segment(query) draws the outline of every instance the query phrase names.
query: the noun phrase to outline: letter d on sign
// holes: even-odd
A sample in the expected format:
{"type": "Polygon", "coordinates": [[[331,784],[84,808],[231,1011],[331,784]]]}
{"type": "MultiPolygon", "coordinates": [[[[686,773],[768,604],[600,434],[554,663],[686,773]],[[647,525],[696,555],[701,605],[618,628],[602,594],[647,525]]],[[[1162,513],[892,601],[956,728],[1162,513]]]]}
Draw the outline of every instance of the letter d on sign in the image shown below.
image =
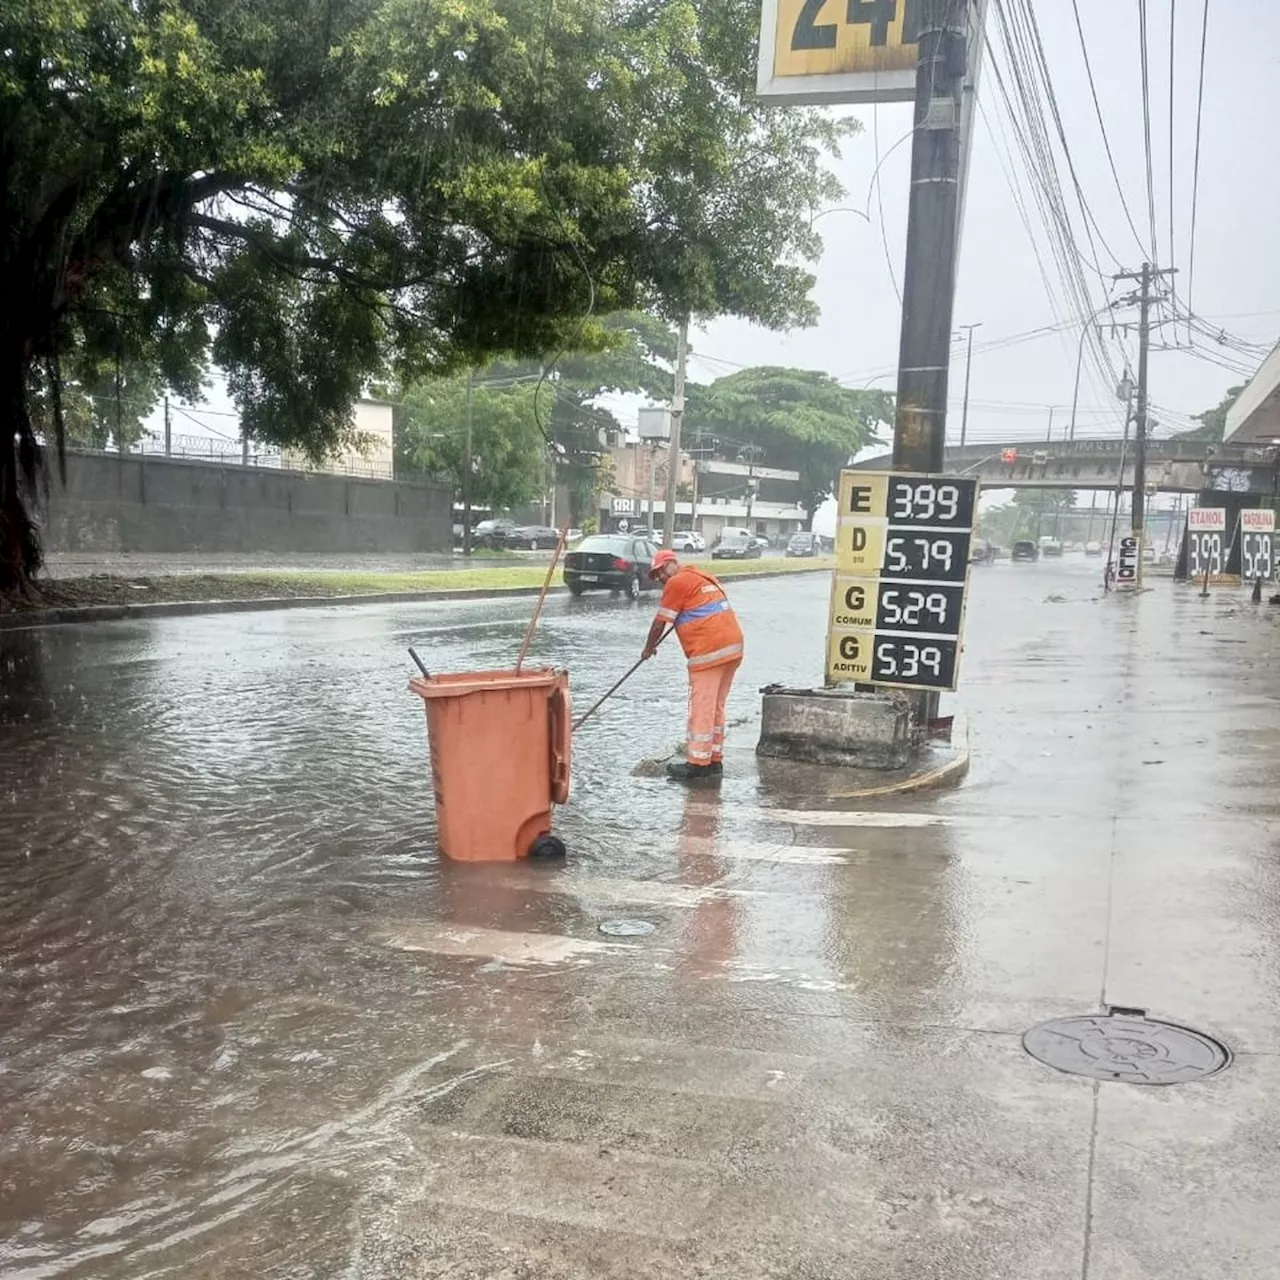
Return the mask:
{"type": "Polygon", "coordinates": [[[866,549],[867,545],[867,532],[865,528],[861,526],[855,526],[852,531],[851,544],[852,551],[862,551],[866,549]]]}

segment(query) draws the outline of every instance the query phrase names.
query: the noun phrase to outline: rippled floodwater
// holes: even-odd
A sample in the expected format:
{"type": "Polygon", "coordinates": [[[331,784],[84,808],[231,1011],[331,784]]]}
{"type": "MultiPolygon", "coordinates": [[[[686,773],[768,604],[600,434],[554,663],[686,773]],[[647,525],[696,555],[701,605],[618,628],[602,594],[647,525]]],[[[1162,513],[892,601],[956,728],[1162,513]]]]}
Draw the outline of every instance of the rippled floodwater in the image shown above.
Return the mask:
{"type": "MultiPolygon", "coordinates": [[[[435,853],[422,704],[406,691],[409,643],[438,671],[510,666],[530,608],[520,603],[311,610],[0,633],[0,830],[0,1014],[0,1273],[7,1277],[178,1274],[233,1265],[212,1243],[231,1233],[236,1250],[310,1274],[308,1257],[329,1258],[351,1228],[330,1219],[353,1195],[374,1195],[381,1166],[394,1155],[396,1099],[464,1034],[448,1035],[450,1000],[459,1025],[474,1011],[448,972],[434,978],[378,944],[383,920],[460,918],[523,930],[556,927],[579,906],[459,873],[443,885],[435,853]]],[[[593,723],[575,765],[575,801],[559,826],[580,866],[608,857],[611,875],[643,867],[654,839],[677,821],[629,771],[642,755],[660,753],[680,736],[685,682],[676,659],[650,666],[593,723]]],[[[630,665],[643,639],[653,602],[552,600],[533,658],[570,667],[580,707],[630,665]]],[[[811,619],[826,603],[822,576],[769,589],[744,584],[735,592],[747,621],[770,619],[738,686],[743,695],[767,678],[800,677],[819,660],[811,619]]]]}
{"type": "MultiPolygon", "coordinates": [[[[758,809],[763,785],[746,759],[713,798],[630,775],[632,766],[680,737],[686,684],[674,651],[651,664],[579,736],[573,800],[557,824],[573,852],[564,868],[446,866],[436,860],[422,704],[407,691],[409,643],[438,671],[510,666],[530,602],[310,610],[0,633],[0,1275],[9,1280],[69,1277],[587,1276],[626,1270],[624,1253],[590,1254],[591,1232],[618,1219],[647,1243],[724,1231],[712,1253],[734,1275],[735,1217],[704,1205],[708,1151],[718,1152],[722,1188],[778,1185],[805,1199],[806,1178],[863,1195],[842,1160],[913,1161],[891,1136],[961,1122],[977,1180],[991,1167],[981,1143],[1011,1121],[998,1102],[1042,1087],[1038,1077],[984,1095],[985,1059],[956,1114],[925,1119],[936,1102],[910,1054],[941,1026],[1018,1032],[1036,1018],[1042,985],[1075,1006],[1096,1000],[1095,947],[1082,957],[1122,785],[1172,817],[1234,781],[1208,729],[1192,741],[1147,711],[1181,697],[1164,668],[1144,664],[1174,624],[1191,637],[1204,613],[1188,598],[1101,612],[1089,561],[1024,571],[1005,564],[976,577],[964,681],[980,750],[969,786],[953,796],[910,803],[907,828],[781,830],[758,809]],[[797,1063],[843,1062],[862,1050],[872,1039],[892,1066],[883,1097],[861,1073],[851,1096],[827,1066],[809,1108],[715,1110],[715,1097],[771,1098],[797,1063]],[[1195,788],[1141,766],[1167,730],[1196,769],[1195,788]],[[1069,742],[1081,698],[1095,699],[1109,736],[1069,742]],[[606,939],[598,925],[616,915],[657,922],[652,937],[606,939]],[[534,1261],[516,1266],[485,1223],[510,1209],[505,1230],[534,1261]],[[571,1265],[543,1216],[577,1231],[588,1252],[571,1265]],[[695,1067],[703,1083],[683,1099],[656,1091],[695,1067]],[[620,1119],[605,1085],[643,1081],[620,1119]],[[514,954],[530,937],[554,939],[533,966],[514,954]],[[1062,917],[1068,929],[1029,941],[1032,922],[1062,917]],[[990,827],[989,817],[1029,814],[1033,828],[990,827]]],[[[740,751],[753,745],[760,685],[814,681],[820,673],[828,578],[818,575],[731,586],[749,641],[732,708],[740,751]]],[[[654,602],[551,600],[534,659],[570,667],[580,709],[635,660],[654,602]]],[[[1204,641],[1171,661],[1228,714],[1255,716],[1204,641]]],[[[1056,1107],[1022,1112],[1018,1141],[1064,1142],[1043,1119],[1056,1107]]],[[[1023,1244],[1016,1215],[982,1229],[1016,1262],[1023,1244]]],[[[797,808],[819,800],[800,778],[774,786],[769,803],[797,808]]],[[[1237,936],[1264,957],[1271,935],[1241,914],[1237,936]]],[[[644,1274],[675,1275],[689,1257],[675,1243],[644,1274]]]]}

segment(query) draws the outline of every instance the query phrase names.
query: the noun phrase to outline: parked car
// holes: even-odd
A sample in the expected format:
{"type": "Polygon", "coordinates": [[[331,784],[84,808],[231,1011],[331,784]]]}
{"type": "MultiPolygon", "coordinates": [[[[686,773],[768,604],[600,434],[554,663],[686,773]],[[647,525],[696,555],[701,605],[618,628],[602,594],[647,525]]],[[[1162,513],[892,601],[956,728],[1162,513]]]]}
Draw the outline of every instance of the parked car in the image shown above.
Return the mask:
{"type": "Polygon", "coordinates": [[[528,525],[514,527],[504,535],[503,543],[507,548],[532,550],[553,549],[559,544],[560,535],[558,530],[549,526],[528,525]]]}
{"type": "Polygon", "coordinates": [[[755,535],[743,528],[729,527],[723,530],[720,537],[712,547],[712,559],[736,559],[757,558],[762,555],[762,549],[755,535]]]}
{"type": "Polygon", "coordinates": [[[971,564],[988,564],[995,560],[996,550],[995,545],[987,539],[976,536],[972,541],[970,551],[969,560],[971,564]]]}
{"type": "Polygon", "coordinates": [[[1100,542],[1095,540],[1090,540],[1085,544],[1084,551],[1085,555],[1089,557],[1100,557],[1102,554],[1102,547],[1100,542]]]}
{"type": "Polygon", "coordinates": [[[513,521],[499,518],[480,521],[474,528],[472,540],[474,546],[493,549],[506,545],[507,535],[516,527],[513,521]]]}
{"type": "Polygon", "coordinates": [[[657,586],[650,578],[647,571],[657,548],[646,539],[637,538],[630,534],[613,534],[590,536],[565,557],[564,580],[571,594],[577,597],[590,590],[608,590],[615,593],[624,592],[631,599],[637,599],[641,593],[657,586]]]}
{"type": "Polygon", "coordinates": [[[676,531],[672,538],[672,549],[678,552],[693,553],[705,551],[706,547],[705,540],[701,534],[695,531],[676,531]]]}
{"type": "Polygon", "coordinates": [[[1010,558],[1014,562],[1031,562],[1038,561],[1040,554],[1039,548],[1034,541],[1026,540],[1014,541],[1010,558]]]}
{"type": "Polygon", "coordinates": [[[757,534],[755,537],[755,541],[762,551],[769,549],[771,545],[769,537],[765,535],[757,534]]]}
{"type": "Polygon", "coordinates": [[[791,536],[786,546],[785,553],[787,558],[806,557],[815,557],[820,554],[821,548],[819,536],[811,532],[797,532],[791,536]]]}

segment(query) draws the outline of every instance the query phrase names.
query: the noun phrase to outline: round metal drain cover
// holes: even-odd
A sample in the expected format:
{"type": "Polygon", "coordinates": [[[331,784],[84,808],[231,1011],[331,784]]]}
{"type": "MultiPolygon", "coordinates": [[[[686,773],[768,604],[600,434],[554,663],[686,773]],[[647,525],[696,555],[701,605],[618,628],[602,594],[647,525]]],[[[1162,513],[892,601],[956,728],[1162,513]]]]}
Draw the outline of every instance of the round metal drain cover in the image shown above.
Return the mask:
{"type": "Polygon", "coordinates": [[[1147,1085],[1168,1085],[1196,1080],[1213,1074],[1230,1064],[1230,1052],[1214,1039],[1191,1029],[1146,1018],[1140,1010],[1112,1011],[1102,1014],[1056,1019],[1029,1030],[1022,1040],[1029,1055],[1061,1071],[1097,1079],[1147,1085]]]}
{"type": "Polygon", "coordinates": [[[598,927],[600,932],[607,935],[621,937],[652,935],[655,929],[655,925],[649,921],[638,919],[619,919],[602,922],[598,927]]]}

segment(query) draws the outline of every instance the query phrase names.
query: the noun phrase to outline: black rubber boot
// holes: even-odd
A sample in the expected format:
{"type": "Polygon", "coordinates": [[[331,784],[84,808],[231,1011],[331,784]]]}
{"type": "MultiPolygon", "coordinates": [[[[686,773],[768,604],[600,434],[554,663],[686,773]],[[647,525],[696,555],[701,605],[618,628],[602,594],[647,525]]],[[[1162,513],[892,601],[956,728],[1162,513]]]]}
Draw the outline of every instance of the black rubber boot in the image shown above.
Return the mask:
{"type": "Polygon", "coordinates": [[[688,781],[716,778],[720,776],[713,765],[696,765],[683,761],[668,763],[666,769],[668,777],[675,780],[688,781]]]}
{"type": "Polygon", "coordinates": [[[712,775],[719,777],[723,776],[724,768],[722,761],[714,761],[707,767],[712,775]]]}

